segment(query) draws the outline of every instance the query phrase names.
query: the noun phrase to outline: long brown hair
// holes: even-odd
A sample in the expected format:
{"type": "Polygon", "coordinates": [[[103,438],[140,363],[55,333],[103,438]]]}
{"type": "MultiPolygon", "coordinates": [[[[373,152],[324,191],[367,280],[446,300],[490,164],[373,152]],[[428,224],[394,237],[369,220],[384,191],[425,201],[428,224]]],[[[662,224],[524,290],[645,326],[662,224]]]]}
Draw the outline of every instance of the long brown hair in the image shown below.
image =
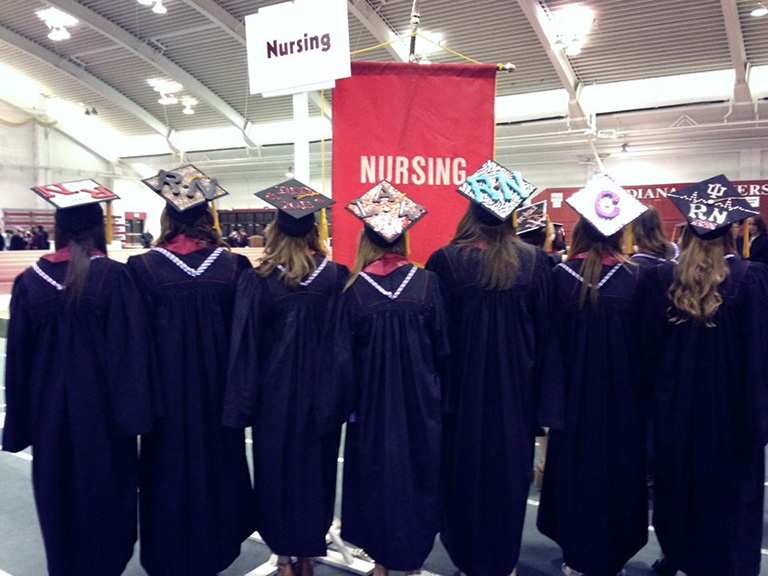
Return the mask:
{"type": "Polygon", "coordinates": [[[285,233],[273,221],[268,230],[264,253],[256,272],[262,277],[267,277],[279,266],[284,267],[279,279],[288,286],[295,287],[316,269],[317,265],[313,254],[318,253],[324,256],[328,253],[320,239],[317,226],[313,226],[309,232],[302,236],[292,236],[285,233]]]}
{"type": "Polygon", "coordinates": [[[363,268],[388,253],[392,253],[407,256],[407,248],[405,234],[401,235],[394,243],[385,247],[378,245],[371,240],[366,232],[364,227],[360,233],[358,243],[357,252],[352,270],[344,288],[345,291],[353,285],[363,268]]]}
{"type": "Polygon", "coordinates": [[[724,300],[718,289],[729,275],[729,269],[725,257],[726,253],[735,251],[734,238],[730,231],[718,238],[710,240],[704,240],[698,237],[686,226],[681,237],[681,254],[677,265],[674,270],[674,277],[668,293],[673,305],[673,309],[670,315],[670,321],[680,323],[690,320],[710,327],[714,325],[712,318],[724,300]]]}
{"type": "Polygon", "coordinates": [[[657,209],[653,207],[649,207],[646,211],[633,221],[632,225],[634,234],[635,243],[642,253],[648,254],[665,259],[672,257],[673,250],[669,242],[665,238],[662,227],[662,221],[659,213],[657,209]]]}
{"type": "Polygon", "coordinates": [[[160,234],[154,245],[158,246],[171,241],[176,236],[183,234],[194,240],[207,243],[214,246],[218,246],[229,248],[229,245],[223,240],[219,231],[215,228],[213,215],[209,207],[202,215],[191,224],[185,223],[173,217],[172,212],[166,207],[163,211],[161,217],[161,229],[160,234]]]}
{"type": "Polygon", "coordinates": [[[467,249],[474,247],[483,246],[480,258],[480,272],[479,285],[483,288],[489,290],[505,290],[510,289],[515,285],[520,267],[520,261],[519,250],[534,250],[530,246],[520,241],[516,234],[512,218],[494,225],[486,224],[478,217],[477,209],[471,203],[459,223],[454,237],[451,242],[455,246],[467,249]]]}
{"type": "Polygon", "coordinates": [[[65,295],[68,302],[79,302],[85,288],[89,274],[92,250],[98,250],[105,254],[107,253],[106,242],[105,225],[103,220],[92,228],[75,231],[67,230],[56,222],[55,229],[55,235],[57,248],[70,247],[70,256],[63,285],[67,288],[65,295]]]}
{"type": "Polygon", "coordinates": [[[583,278],[579,298],[579,305],[583,307],[588,298],[594,308],[599,302],[599,292],[598,285],[601,279],[603,262],[603,255],[607,253],[619,261],[629,263],[623,252],[623,229],[610,236],[606,237],[587,221],[580,217],[573,230],[572,239],[569,254],[569,260],[580,254],[586,254],[579,271],[579,275],[583,278]]]}

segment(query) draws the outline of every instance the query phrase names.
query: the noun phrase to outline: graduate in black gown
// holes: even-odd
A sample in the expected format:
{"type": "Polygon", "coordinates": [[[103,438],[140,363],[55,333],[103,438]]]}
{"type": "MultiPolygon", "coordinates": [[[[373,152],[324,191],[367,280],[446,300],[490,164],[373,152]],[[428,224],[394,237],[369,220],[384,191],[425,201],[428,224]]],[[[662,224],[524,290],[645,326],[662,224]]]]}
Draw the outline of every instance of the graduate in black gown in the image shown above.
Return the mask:
{"type": "Polygon", "coordinates": [[[543,250],[551,261],[553,267],[561,262],[563,258],[561,253],[552,251],[552,245],[555,233],[554,228],[547,214],[547,201],[545,200],[540,202],[534,203],[519,209],[516,214],[516,231],[520,239],[527,244],[538,247],[543,250]]]}
{"type": "Polygon", "coordinates": [[[678,570],[693,576],[757,576],[760,571],[764,486],[764,447],[768,438],[768,384],[765,267],[742,259],[735,254],[731,223],[755,215],[746,201],[723,175],[668,195],[689,222],[682,235],[680,260],[676,268],[655,267],[648,313],[652,319],[648,342],[657,342],[655,392],[657,413],[653,524],[665,557],[654,566],[659,574],[672,575],[678,570]]]}
{"type": "Polygon", "coordinates": [[[340,431],[321,437],[318,431],[315,404],[318,393],[318,375],[328,360],[318,358],[323,330],[330,320],[348,274],[346,267],[330,262],[313,213],[334,202],[294,179],[261,192],[256,195],[278,207],[276,221],[271,225],[263,258],[257,268],[242,275],[238,285],[232,333],[232,347],[223,423],[235,427],[252,427],[255,506],[253,512],[256,527],[272,551],[278,555],[278,574],[293,576],[292,556],[299,558],[298,573],[307,576],[313,574],[312,557],[326,555],[326,535],[333,519],[340,431]]]}
{"type": "Polygon", "coordinates": [[[444,423],[445,463],[443,474],[445,521],[441,536],[454,564],[467,576],[506,576],[516,570],[533,467],[534,438],[539,425],[556,428],[562,425],[560,357],[551,332],[552,267],[544,252],[519,241],[514,230],[512,212],[526,196],[501,194],[498,181],[494,190],[477,193],[460,223],[452,243],[431,255],[426,267],[440,277],[449,317],[451,350],[449,395],[444,423]]]}
{"type": "Polygon", "coordinates": [[[568,576],[614,576],[623,574],[623,567],[647,542],[648,519],[645,458],[646,408],[650,394],[644,372],[643,335],[641,319],[644,269],[630,262],[622,250],[622,229],[647,209],[606,175],[600,175],[566,201],[582,215],[574,228],[568,261],[554,268],[555,322],[566,374],[564,430],[550,432],[546,474],[544,478],[537,524],[541,532],[559,544],[564,556],[563,572],[568,576]]]}
{"type": "Polygon", "coordinates": [[[80,206],[58,209],[55,216],[57,252],[46,255],[17,277],[13,288],[7,346],[5,381],[6,414],[2,442],[4,451],[17,452],[33,446],[32,478],[35,500],[46,551],[48,572],[52,576],[120,576],[131,557],[137,534],[138,453],[136,436],[152,428],[149,334],[140,296],[126,266],[107,258],[103,210],[85,191],[59,196],[50,189],[42,194],[53,203],[76,200],[80,206]]]}
{"type": "Polygon", "coordinates": [[[764,264],[768,264],[768,232],[765,221],[762,215],[757,215],[749,219],[749,235],[750,239],[749,256],[749,260],[764,264]]]}
{"type": "Polygon", "coordinates": [[[161,233],[156,246],[147,253],[129,258],[128,264],[146,301],[152,323],[156,373],[162,388],[165,417],[157,422],[152,432],[141,439],[141,563],[150,576],[210,576],[225,569],[239,555],[241,542],[252,532],[250,479],[247,465],[243,431],[223,426],[222,419],[235,291],[240,275],[252,267],[246,257],[231,253],[215,227],[208,200],[222,195],[217,183],[192,167],[183,167],[170,172],[163,171],[146,182],[168,202],[161,219],[161,233]]]}
{"type": "Polygon", "coordinates": [[[408,262],[404,231],[426,214],[426,210],[384,181],[347,207],[366,224],[360,236],[355,263],[325,350],[332,368],[324,377],[326,393],[317,411],[324,429],[338,427],[344,419],[349,419],[346,430],[342,511],[342,538],[364,549],[376,561],[375,576],[385,576],[389,570],[418,571],[432,549],[440,525],[439,500],[442,370],[448,351],[444,308],[436,276],[408,262]]]}
{"type": "Polygon", "coordinates": [[[661,217],[657,209],[649,206],[645,212],[632,222],[635,250],[631,257],[634,263],[645,268],[651,268],[661,263],[673,264],[677,262],[681,251],[676,243],[669,242],[664,236],[661,217]]]}

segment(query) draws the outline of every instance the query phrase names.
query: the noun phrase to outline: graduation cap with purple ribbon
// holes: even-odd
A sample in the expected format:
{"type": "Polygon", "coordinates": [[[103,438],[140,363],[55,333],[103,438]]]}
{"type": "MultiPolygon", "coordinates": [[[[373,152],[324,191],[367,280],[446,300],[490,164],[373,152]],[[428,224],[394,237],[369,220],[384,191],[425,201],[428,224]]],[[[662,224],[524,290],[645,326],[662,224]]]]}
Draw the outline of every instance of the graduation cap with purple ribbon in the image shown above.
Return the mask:
{"type": "Polygon", "coordinates": [[[611,236],[619,231],[646,211],[647,207],[636,199],[606,174],[600,174],[593,177],[586,186],[568,198],[566,202],[602,234],[607,237],[611,236]]]}
{"type": "Polygon", "coordinates": [[[366,227],[387,243],[390,244],[394,242],[407,230],[429,212],[385,179],[377,184],[360,197],[352,201],[346,208],[350,212],[362,221],[366,227]]]}
{"type": "Polygon", "coordinates": [[[532,195],[536,191],[537,187],[525,180],[520,172],[511,171],[492,160],[488,160],[457,189],[458,192],[483,208],[500,221],[504,221],[511,217],[516,208],[532,195]]]}
{"type": "Polygon", "coordinates": [[[721,174],[672,193],[667,196],[675,205],[678,210],[682,213],[691,229],[696,235],[704,239],[713,239],[723,235],[729,228],[731,224],[746,218],[757,216],[760,213],[752,209],[748,201],[740,195],[737,189],[725,176],[721,174]]]}

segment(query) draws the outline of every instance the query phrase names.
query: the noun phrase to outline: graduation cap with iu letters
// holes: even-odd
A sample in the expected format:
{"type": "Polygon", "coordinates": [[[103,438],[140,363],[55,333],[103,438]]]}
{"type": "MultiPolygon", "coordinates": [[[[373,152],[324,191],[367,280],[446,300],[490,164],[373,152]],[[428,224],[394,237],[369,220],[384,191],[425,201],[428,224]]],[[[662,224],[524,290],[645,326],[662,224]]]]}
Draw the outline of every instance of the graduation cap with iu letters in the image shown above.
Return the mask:
{"type": "Polygon", "coordinates": [[[500,221],[505,221],[511,216],[516,208],[536,191],[536,186],[524,180],[520,172],[511,171],[492,160],[488,160],[457,189],[458,192],[486,210],[500,221]]]}
{"type": "Polygon", "coordinates": [[[547,226],[547,201],[545,200],[520,208],[516,210],[517,230],[517,234],[520,235],[540,229],[547,226]]]}
{"type": "Polygon", "coordinates": [[[346,206],[347,210],[363,221],[367,228],[387,244],[393,243],[407,230],[428,213],[425,208],[412,200],[404,193],[387,181],[383,180],[370,189],[363,195],[346,206]]]}
{"type": "Polygon", "coordinates": [[[208,201],[214,200],[229,194],[218,183],[217,179],[208,176],[194,166],[190,164],[170,170],[160,170],[157,175],[141,181],[162,197],[172,209],[179,213],[198,207],[206,207],[208,201]]]}
{"type": "Polygon", "coordinates": [[[77,231],[92,228],[103,221],[104,214],[98,203],[119,199],[115,193],[91,179],[37,186],[32,188],[33,191],[57,208],[55,220],[65,230],[77,231]]]}
{"type": "Polygon", "coordinates": [[[333,199],[327,197],[295,179],[291,179],[258,192],[255,195],[278,209],[277,224],[280,230],[291,236],[302,236],[311,230],[315,223],[314,213],[335,203],[333,199]]]}
{"type": "Polygon", "coordinates": [[[723,235],[729,228],[730,224],[746,218],[757,216],[758,212],[752,209],[748,201],[740,195],[737,188],[722,174],[669,194],[667,196],[684,216],[691,229],[695,234],[703,239],[713,239],[723,235]]]}
{"type": "Polygon", "coordinates": [[[603,235],[607,237],[611,236],[619,231],[646,211],[648,208],[627,192],[606,174],[600,174],[593,177],[586,186],[568,198],[566,202],[599,231],[603,235]]]}

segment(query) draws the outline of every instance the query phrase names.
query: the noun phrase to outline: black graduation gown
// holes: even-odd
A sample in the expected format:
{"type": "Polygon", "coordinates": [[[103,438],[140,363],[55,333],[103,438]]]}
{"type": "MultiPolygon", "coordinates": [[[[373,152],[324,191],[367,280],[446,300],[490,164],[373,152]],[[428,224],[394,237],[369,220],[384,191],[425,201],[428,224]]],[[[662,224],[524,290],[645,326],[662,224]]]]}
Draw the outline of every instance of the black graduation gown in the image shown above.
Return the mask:
{"type": "Polygon", "coordinates": [[[323,378],[325,390],[318,412],[321,422],[334,427],[350,415],[346,430],[342,509],[342,537],[365,550],[377,562],[392,570],[419,570],[432,548],[440,524],[439,497],[441,415],[441,374],[448,353],[445,314],[437,277],[431,273],[407,264],[384,276],[368,274],[384,290],[395,293],[413,270],[413,276],[396,299],[390,299],[361,276],[343,295],[331,337],[326,340],[326,354],[333,367],[323,378]]]}
{"type": "Polygon", "coordinates": [[[535,436],[538,426],[562,427],[562,381],[560,356],[556,341],[551,339],[551,299],[552,277],[551,261],[541,250],[519,244],[520,267],[517,284],[510,290],[484,290],[478,286],[481,249],[447,246],[432,254],[426,266],[440,276],[449,316],[451,346],[450,369],[451,381],[447,415],[444,423],[445,465],[444,475],[445,517],[442,539],[454,563],[468,576],[508,576],[517,564],[533,464],[535,436]]]}
{"type": "Polygon", "coordinates": [[[642,312],[642,284],[646,270],[631,263],[603,266],[602,277],[605,281],[595,308],[588,301],[580,308],[578,298],[583,283],[567,271],[578,274],[583,261],[575,260],[558,266],[554,271],[555,321],[562,351],[566,377],[564,430],[550,432],[547,456],[547,468],[542,489],[538,520],[539,530],[559,544],[563,551],[564,561],[572,568],[589,576],[614,576],[646,544],[648,520],[645,457],[646,405],[650,387],[645,378],[641,318],[642,312]]]}
{"type": "Polygon", "coordinates": [[[749,260],[759,262],[764,264],[768,264],[768,234],[760,234],[753,239],[750,245],[750,255],[749,260]]]}
{"type": "MultiPolygon", "coordinates": [[[[92,261],[87,283],[80,304],[65,304],[65,295],[31,268],[17,277],[13,288],[7,347],[5,392],[7,405],[2,450],[17,452],[33,445],[32,477],[35,499],[51,576],[120,576],[132,555],[136,539],[138,467],[136,435],[149,431],[152,421],[150,382],[149,335],[139,295],[125,265],[101,257],[92,261]]],[[[67,262],[53,263],[41,259],[36,265],[55,282],[62,283],[66,274],[67,262]]]]}
{"type": "Polygon", "coordinates": [[[319,435],[315,412],[318,376],[326,361],[320,362],[319,351],[324,329],[330,319],[348,273],[345,267],[316,256],[319,273],[304,280],[307,285],[290,288],[280,281],[281,272],[277,269],[267,278],[260,277],[255,270],[242,274],[238,287],[232,333],[232,347],[223,423],[229,426],[242,427],[252,426],[254,471],[255,524],[270,549],[278,555],[305,557],[326,555],[326,535],[333,518],[340,431],[323,437],[319,435]]]}
{"type": "MultiPolygon", "coordinates": [[[[158,421],[151,433],[141,438],[141,562],[151,576],[209,576],[227,567],[239,554],[241,542],[253,531],[249,511],[250,481],[245,452],[244,433],[221,425],[235,290],[240,274],[251,267],[247,258],[224,250],[203,274],[193,278],[160,252],[153,251],[129,258],[128,263],[144,296],[152,319],[157,376],[162,388],[164,418],[158,421]]],[[[185,255],[174,255],[189,267],[197,270],[212,253],[215,247],[207,247],[185,255]]]]}
{"type": "Polygon", "coordinates": [[[764,482],[764,448],[768,435],[768,378],[766,326],[766,301],[765,268],[733,256],[727,261],[731,272],[719,289],[724,301],[713,318],[714,328],[687,322],[676,324],[667,321],[667,311],[671,303],[666,294],[673,278],[673,268],[655,267],[648,308],[652,319],[648,341],[659,343],[655,389],[657,417],[656,428],[653,524],[662,549],[671,566],[693,576],[757,576],[760,570],[764,482]]]}

